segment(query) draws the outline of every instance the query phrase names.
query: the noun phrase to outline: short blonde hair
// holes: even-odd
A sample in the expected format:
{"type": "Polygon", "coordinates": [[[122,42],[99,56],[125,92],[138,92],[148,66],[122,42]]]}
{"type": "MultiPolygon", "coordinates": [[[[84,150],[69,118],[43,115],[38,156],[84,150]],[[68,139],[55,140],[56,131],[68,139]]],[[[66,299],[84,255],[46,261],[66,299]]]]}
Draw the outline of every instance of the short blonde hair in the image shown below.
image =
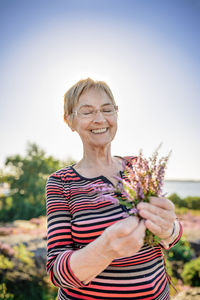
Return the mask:
{"type": "Polygon", "coordinates": [[[95,81],[90,78],[86,78],[88,79],[83,79],[74,84],[65,94],[64,97],[64,119],[66,122],[66,115],[68,116],[72,115],[73,110],[79,100],[79,98],[83,92],[84,92],[90,89],[95,89],[103,91],[106,93],[114,105],[116,105],[111,89],[109,87],[106,82],[102,81],[95,81]]]}

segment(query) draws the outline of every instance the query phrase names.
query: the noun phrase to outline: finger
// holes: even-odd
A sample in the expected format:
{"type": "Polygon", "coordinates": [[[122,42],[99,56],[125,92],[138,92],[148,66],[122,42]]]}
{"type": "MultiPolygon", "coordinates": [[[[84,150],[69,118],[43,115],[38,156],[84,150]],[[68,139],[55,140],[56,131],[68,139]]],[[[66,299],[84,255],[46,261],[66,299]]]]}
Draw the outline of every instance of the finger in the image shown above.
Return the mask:
{"type": "Polygon", "coordinates": [[[137,208],[138,208],[139,212],[140,215],[143,212],[148,212],[152,214],[156,214],[159,215],[163,213],[164,211],[164,210],[149,203],[140,203],[137,208]]]}
{"type": "Polygon", "coordinates": [[[140,236],[144,237],[145,235],[146,228],[145,223],[144,219],[143,221],[142,219],[139,223],[139,224],[135,230],[135,232],[139,234],[140,236]]]}
{"type": "Polygon", "coordinates": [[[125,219],[121,220],[113,225],[115,228],[117,232],[117,236],[120,237],[128,235],[137,227],[139,222],[139,218],[137,217],[131,216],[125,219]]]}
{"type": "Polygon", "coordinates": [[[158,198],[154,197],[154,199],[150,199],[151,202],[150,203],[146,202],[140,202],[137,206],[138,209],[144,209],[144,208],[153,212],[154,214],[157,210],[158,211],[162,212],[161,211],[171,212],[173,211],[174,213],[174,204],[169,200],[165,198],[158,198]]]}
{"type": "Polygon", "coordinates": [[[153,213],[150,211],[143,209],[144,210],[141,210],[140,209],[139,214],[143,219],[147,219],[152,221],[161,226],[163,223],[164,221],[165,223],[165,218],[164,218],[161,216],[157,214],[153,213]]]}
{"type": "Polygon", "coordinates": [[[149,220],[147,220],[146,219],[145,224],[149,231],[150,231],[155,235],[156,235],[161,238],[165,238],[171,236],[173,229],[173,225],[172,227],[170,223],[170,227],[169,224],[165,227],[161,227],[157,224],[149,220]]]}
{"type": "Polygon", "coordinates": [[[132,231],[130,235],[134,235],[134,238],[138,239],[142,239],[144,238],[146,229],[145,222],[144,220],[141,220],[138,225],[136,229],[133,231],[132,231]]]}
{"type": "Polygon", "coordinates": [[[122,224],[124,224],[128,227],[131,227],[132,230],[136,228],[138,226],[139,222],[139,218],[135,216],[130,216],[124,220],[122,220],[122,224]]]}
{"type": "Polygon", "coordinates": [[[156,220],[153,218],[157,216],[159,217],[166,220],[171,221],[173,221],[176,217],[175,213],[173,211],[167,210],[164,209],[153,205],[149,203],[143,203],[145,202],[138,204],[137,208],[138,208],[140,216],[146,219],[151,218],[149,219],[156,220]]]}
{"type": "Polygon", "coordinates": [[[150,197],[149,201],[152,205],[168,210],[174,210],[175,206],[174,205],[169,199],[162,197],[157,197],[151,196],[153,197],[150,197]]]}
{"type": "Polygon", "coordinates": [[[171,228],[173,223],[174,223],[175,218],[173,218],[173,216],[168,217],[168,219],[162,218],[159,216],[152,214],[147,211],[143,211],[142,210],[141,215],[146,221],[150,221],[151,223],[155,224],[156,228],[159,227],[161,231],[165,233],[168,232],[169,228],[171,228]]]}
{"type": "Polygon", "coordinates": [[[144,239],[146,230],[145,221],[143,220],[141,220],[138,225],[136,229],[131,233],[129,241],[131,240],[134,241],[134,246],[138,248],[138,250],[141,248],[144,243],[144,239]]]}
{"type": "Polygon", "coordinates": [[[153,222],[149,220],[146,220],[145,223],[147,229],[155,235],[159,236],[160,235],[162,231],[160,227],[161,226],[159,226],[153,222]]]}

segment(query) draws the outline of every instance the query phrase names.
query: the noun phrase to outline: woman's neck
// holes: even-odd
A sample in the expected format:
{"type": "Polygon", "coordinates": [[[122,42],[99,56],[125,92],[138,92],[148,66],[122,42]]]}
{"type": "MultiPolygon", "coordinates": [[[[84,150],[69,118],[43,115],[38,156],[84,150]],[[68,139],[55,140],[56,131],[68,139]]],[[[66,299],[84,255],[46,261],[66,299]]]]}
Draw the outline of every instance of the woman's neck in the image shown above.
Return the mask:
{"type": "Polygon", "coordinates": [[[94,167],[98,169],[104,166],[106,167],[113,165],[114,161],[114,159],[111,154],[111,150],[110,147],[106,147],[108,148],[99,148],[95,149],[95,148],[84,150],[83,157],[79,162],[77,165],[82,167],[83,168],[92,168],[94,167]]]}
{"type": "Polygon", "coordinates": [[[83,157],[74,167],[77,172],[83,176],[88,178],[92,178],[97,177],[102,175],[110,180],[114,185],[117,184],[117,180],[112,176],[120,176],[120,171],[124,171],[124,163],[122,158],[118,157],[112,157],[110,151],[96,151],[92,150],[94,151],[84,151],[84,153],[83,157]]]}

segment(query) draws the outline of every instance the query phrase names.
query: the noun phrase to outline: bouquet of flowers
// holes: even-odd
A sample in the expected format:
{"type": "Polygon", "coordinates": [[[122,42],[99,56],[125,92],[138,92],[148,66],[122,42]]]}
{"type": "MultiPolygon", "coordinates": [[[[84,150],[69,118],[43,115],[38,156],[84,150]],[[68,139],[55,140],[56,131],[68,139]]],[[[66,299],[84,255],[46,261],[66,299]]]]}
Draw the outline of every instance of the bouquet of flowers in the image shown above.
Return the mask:
{"type": "MultiPolygon", "coordinates": [[[[167,156],[161,157],[158,161],[158,151],[161,146],[161,143],[150,158],[149,156],[149,160],[143,157],[142,149],[139,152],[139,156],[134,159],[130,161],[129,166],[124,165],[125,170],[124,171],[125,178],[117,177],[118,181],[118,185],[114,186],[107,184],[98,185],[92,186],[98,194],[98,199],[102,201],[102,199],[110,201],[113,203],[120,203],[125,209],[129,215],[133,215],[138,216],[137,204],[142,201],[149,202],[149,196],[163,197],[167,194],[162,194],[162,190],[164,182],[164,177],[166,168],[171,152],[171,150],[167,156]]],[[[145,242],[153,246],[159,243],[159,238],[152,233],[147,229],[146,232],[145,242]]]]}

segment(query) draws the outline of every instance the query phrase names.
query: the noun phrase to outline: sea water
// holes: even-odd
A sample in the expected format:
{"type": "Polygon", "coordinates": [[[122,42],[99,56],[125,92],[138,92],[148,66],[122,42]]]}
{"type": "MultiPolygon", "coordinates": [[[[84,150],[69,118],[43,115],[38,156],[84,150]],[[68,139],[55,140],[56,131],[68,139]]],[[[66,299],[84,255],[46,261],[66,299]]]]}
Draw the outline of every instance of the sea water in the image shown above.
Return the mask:
{"type": "Polygon", "coordinates": [[[168,193],[166,196],[166,197],[174,193],[175,193],[182,198],[184,198],[190,196],[195,196],[200,197],[200,181],[184,181],[166,180],[164,184],[163,190],[168,193]]]}

